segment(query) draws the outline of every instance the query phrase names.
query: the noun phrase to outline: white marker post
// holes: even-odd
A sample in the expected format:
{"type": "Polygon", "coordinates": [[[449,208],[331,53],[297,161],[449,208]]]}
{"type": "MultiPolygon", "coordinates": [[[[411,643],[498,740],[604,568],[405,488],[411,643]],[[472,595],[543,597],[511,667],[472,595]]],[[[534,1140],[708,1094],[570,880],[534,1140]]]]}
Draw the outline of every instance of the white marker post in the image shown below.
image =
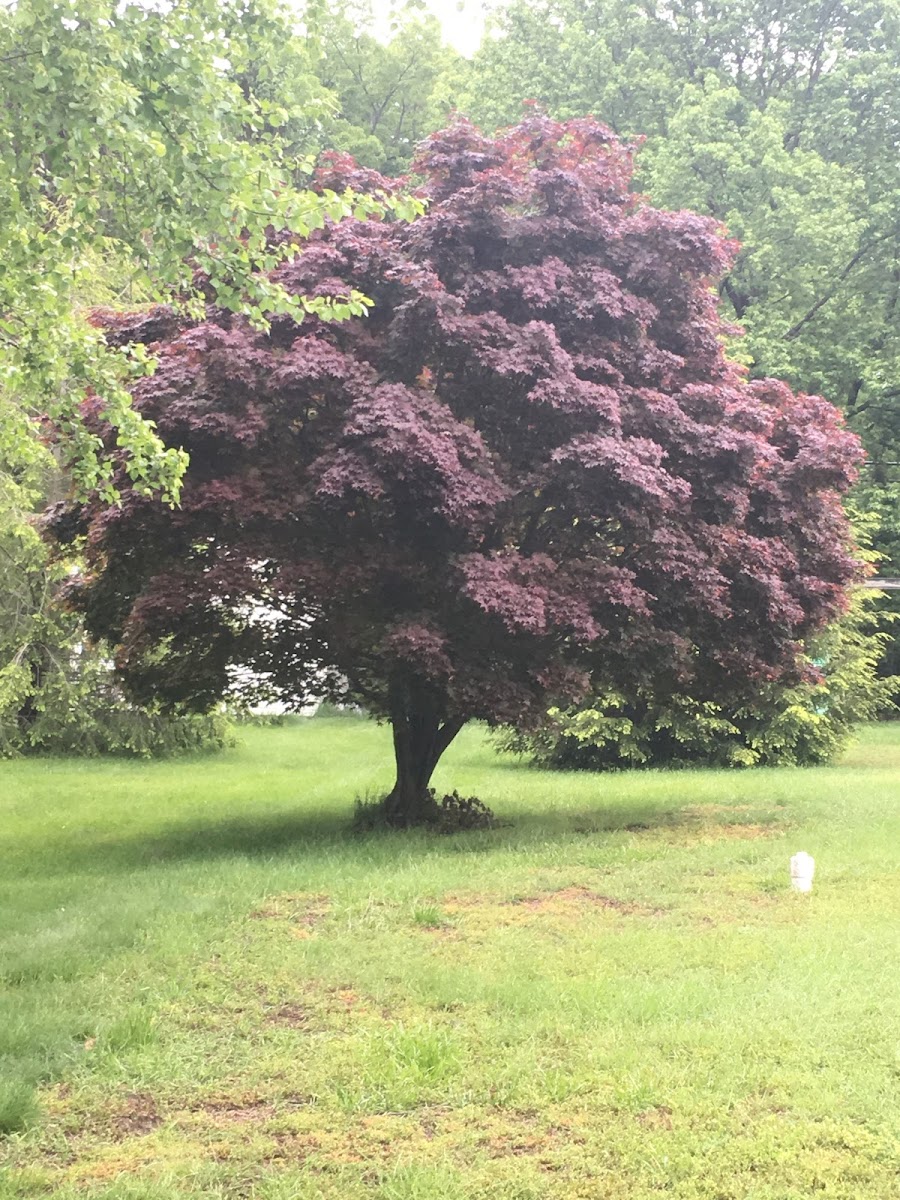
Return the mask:
{"type": "Polygon", "coordinates": [[[796,891],[806,893],[811,892],[815,868],[815,860],[807,852],[799,852],[790,858],[790,872],[792,888],[796,891]]]}

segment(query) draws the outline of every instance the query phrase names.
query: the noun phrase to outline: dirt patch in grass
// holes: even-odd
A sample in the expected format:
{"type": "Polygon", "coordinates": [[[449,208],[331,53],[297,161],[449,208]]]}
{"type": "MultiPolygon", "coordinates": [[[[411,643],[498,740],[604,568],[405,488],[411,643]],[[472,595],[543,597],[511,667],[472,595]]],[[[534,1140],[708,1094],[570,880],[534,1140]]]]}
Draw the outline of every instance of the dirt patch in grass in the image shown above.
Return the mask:
{"type": "Polygon", "coordinates": [[[728,840],[753,840],[778,838],[783,836],[789,824],[785,818],[786,806],[782,804],[728,804],[710,803],[687,806],[679,811],[681,833],[691,840],[696,839],[705,844],[728,840]]]}
{"type": "Polygon", "coordinates": [[[707,804],[686,806],[680,810],[682,815],[694,818],[706,818],[711,816],[747,813],[753,813],[760,814],[770,812],[783,812],[787,806],[780,804],[765,805],[737,804],[723,804],[711,803],[707,804]]]}
{"type": "Polygon", "coordinates": [[[551,1146],[549,1139],[541,1134],[533,1135],[519,1136],[507,1134],[488,1138],[483,1142],[491,1158],[521,1157],[545,1154],[551,1146]]]}
{"type": "Polygon", "coordinates": [[[252,920],[273,920],[289,922],[294,928],[295,936],[309,936],[326,919],[330,911],[330,900],[326,895],[298,894],[287,894],[271,897],[263,906],[249,914],[252,920]]]}
{"type": "MultiPolygon", "coordinates": [[[[723,840],[748,840],[782,837],[790,823],[785,817],[786,805],[736,804],[711,803],[690,805],[660,813],[655,820],[633,822],[620,827],[624,831],[653,841],[657,840],[682,845],[711,844],[723,840]]],[[[613,831],[610,826],[597,827],[594,832],[600,833],[613,831]]]]}
{"type": "Polygon", "coordinates": [[[781,837],[785,833],[782,828],[771,823],[763,824],[736,823],[717,825],[705,828],[702,835],[702,840],[716,841],[725,840],[752,840],[781,837]]]}
{"type": "Polygon", "coordinates": [[[639,917],[652,918],[664,915],[665,909],[597,892],[588,886],[575,884],[503,900],[477,893],[457,894],[446,897],[444,907],[448,915],[459,918],[462,931],[474,927],[484,930],[494,926],[513,925],[536,920],[579,921],[590,915],[607,915],[615,917],[639,917]]]}
{"type": "Polygon", "coordinates": [[[671,1130],[673,1125],[671,1108],[665,1105],[656,1105],[637,1113],[637,1121],[643,1127],[649,1130],[671,1130]]]}
{"type": "Polygon", "coordinates": [[[708,814],[687,814],[686,819],[655,827],[637,826],[629,827],[630,832],[645,832],[648,837],[683,846],[710,845],[721,841],[771,839],[783,837],[786,831],[786,825],[776,820],[767,822],[725,821],[716,820],[708,814]]]}
{"type": "Polygon", "coordinates": [[[113,1116],[110,1126],[115,1141],[145,1135],[154,1131],[163,1121],[153,1098],[149,1093],[136,1092],[128,1095],[123,1108],[113,1116]]]}
{"type": "Polygon", "coordinates": [[[298,1028],[309,1027],[311,1016],[308,1010],[299,1004],[287,1003],[280,1006],[267,1014],[265,1019],[268,1024],[298,1028]]]}
{"type": "Polygon", "coordinates": [[[584,886],[571,885],[558,890],[516,899],[509,903],[533,910],[564,910],[574,907],[591,907],[610,910],[625,915],[658,915],[661,910],[651,908],[642,904],[598,893],[584,886]]]}
{"type": "Polygon", "coordinates": [[[257,988],[258,1004],[252,1011],[256,1014],[256,1023],[271,1030],[293,1030],[300,1034],[338,1034],[351,1028],[356,1018],[378,1012],[378,1006],[371,996],[361,993],[339,978],[339,982],[330,983],[316,978],[296,981],[284,989],[257,988]]]}
{"type": "Polygon", "coordinates": [[[397,1160],[400,1153],[411,1159],[430,1159],[453,1155],[465,1147],[469,1156],[473,1150],[489,1159],[525,1159],[542,1160],[573,1142],[581,1142],[565,1124],[534,1113],[512,1110],[501,1114],[461,1110],[439,1105],[427,1105],[407,1112],[388,1112],[357,1116],[313,1129],[277,1130],[272,1135],[277,1148],[273,1156],[282,1160],[314,1158],[313,1164],[327,1169],[356,1164],[378,1169],[397,1160]]]}
{"type": "Polygon", "coordinates": [[[257,1099],[246,1103],[237,1102],[218,1102],[214,1104],[207,1104],[193,1111],[201,1111],[207,1115],[213,1117],[217,1123],[232,1124],[243,1124],[268,1121],[276,1115],[276,1107],[271,1103],[261,1099],[257,1099]]]}
{"type": "Polygon", "coordinates": [[[263,1096],[256,1094],[239,1094],[233,1095],[217,1095],[196,1099],[181,1111],[211,1119],[215,1125],[234,1125],[263,1123],[310,1106],[313,1097],[298,1092],[280,1096],[263,1096]]]}
{"type": "Polygon", "coordinates": [[[513,1113],[505,1120],[497,1122],[498,1128],[492,1130],[489,1126],[478,1140],[478,1144],[487,1151],[490,1158],[513,1158],[543,1156],[568,1141],[569,1131],[557,1125],[539,1120],[534,1113],[513,1113]]]}
{"type": "Polygon", "coordinates": [[[558,1155],[568,1147],[584,1144],[584,1138],[576,1133],[567,1123],[553,1120],[530,1111],[519,1111],[510,1112],[506,1117],[490,1122],[476,1142],[492,1160],[513,1159],[530,1159],[542,1170],[553,1172],[561,1169],[562,1165],[558,1160],[558,1155]]]}
{"type": "Polygon", "coordinates": [[[370,997],[362,996],[353,988],[345,984],[326,988],[323,999],[325,1011],[339,1016],[353,1014],[357,1016],[376,1010],[377,1006],[370,997]]]}
{"type": "Polygon", "coordinates": [[[424,1139],[429,1142],[433,1141],[439,1131],[439,1124],[450,1110],[447,1106],[432,1106],[419,1113],[419,1128],[424,1139]]]}
{"type": "Polygon", "coordinates": [[[52,1117],[55,1136],[42,1146],[35,1160],[52,1165],[75,1162],[85,1146],[103,1145],[114,1146],[152,1134],[165,1120],[153,1096],[144,1090],[113,1094],[88,1106],[67,1087],[63,1086],[48,1089],[44,1096],[45,1112],[52,1117]]]}
{"type": "Polygon", "coordinates": [[[303,1163],[306,1170],[314,1174],[322,1174],[322,1168],[315,1166],[306,1166],[306,1159],[320,1151],[320,1139],[314,1134],[303,1134],[286,1131],[277,1131],[272,1134],[274,1147],[262,1161],[265,1165],[290,1163],[294,1165],[303,1163]]]}

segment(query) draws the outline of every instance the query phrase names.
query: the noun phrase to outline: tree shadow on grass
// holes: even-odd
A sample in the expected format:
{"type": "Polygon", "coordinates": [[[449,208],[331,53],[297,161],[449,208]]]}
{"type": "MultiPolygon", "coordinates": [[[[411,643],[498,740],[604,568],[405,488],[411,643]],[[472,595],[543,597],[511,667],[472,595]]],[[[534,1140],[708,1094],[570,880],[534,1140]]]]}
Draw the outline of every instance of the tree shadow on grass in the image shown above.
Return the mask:
{"type": "Polygon", "coordinates": [[[32,844],[19,843],[18,850],[28,862],[30,872],[96,874],[141,870],[169,862],[214,860],[237,857],[263,858],[332,847],[349,838],[349,816],[338,812],[316,810],[279,812],[218,819],[200,818],[149,831],[141,830],[113,837],[92,829],[51,840],[46,838],[32,844]]]}
{"type": "Polygon", "coordinates": [[[479,854],[520,848],[553,837],[566,841],[592,835],[600,837],[676,827],[691,820],[688,814],[649,803],[565,809],[533,805],[510,812],[499,809],[499,824],[493,829],[443,833],[423,829],[358,831],[352,827],[352,807],[269,813],[212,820],[200,818],[166,828],[112,837],[90,831],[17,847],[28,864],[29,875],[37,869],[46,876],[71,873],[97,875],[139,871],[167,864],[214,861],[231,858],[313,857],[338,850],[376,864],[419,849],[423,854],[479,854]]]}

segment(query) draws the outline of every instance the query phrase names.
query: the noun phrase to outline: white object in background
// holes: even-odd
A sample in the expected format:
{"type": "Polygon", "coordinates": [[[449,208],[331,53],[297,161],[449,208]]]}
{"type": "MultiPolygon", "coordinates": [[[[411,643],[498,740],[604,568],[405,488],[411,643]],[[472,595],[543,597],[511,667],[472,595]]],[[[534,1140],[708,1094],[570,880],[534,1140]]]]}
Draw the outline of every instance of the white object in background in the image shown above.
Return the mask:
{"type": "Polygon", "coordinates": [[[790,858],[790,867],[791,883],[794,890],[801,892],[811,892],[815,868],[815,860],[807,852],[799,852],[790,858]]]}

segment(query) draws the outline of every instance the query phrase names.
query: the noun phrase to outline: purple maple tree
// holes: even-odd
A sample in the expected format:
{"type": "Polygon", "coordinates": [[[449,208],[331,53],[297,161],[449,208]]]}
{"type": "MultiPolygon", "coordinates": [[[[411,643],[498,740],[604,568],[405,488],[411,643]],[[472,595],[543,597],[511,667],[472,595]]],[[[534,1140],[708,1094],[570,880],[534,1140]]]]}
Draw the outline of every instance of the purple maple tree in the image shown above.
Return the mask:
{"type": "Polygon", "coordinates": [[[120,480],[121,506],[71,505],[55,524],[83,537],[87,568],[74,596],[92,631],[115,644],[118,666],[134,694],[199,709],[214,703],[242,665],[273,694],[298,705],[313,693],[357,702],[392,725],[397,775],[385,809],[396,824],[428,819],[431,775],[442,752],[468,720],[533,728],[552,704],[569,704],[585,693],[592,669],[623,685],[662,678],[734,690],[797,674],[801,640],[841,611],[858,568],[840,499],[853,480],[860,449],[833,406],[773,381],[751,382],[724,355],[714,284],[734,250],[708,218],[657,210],[631,190],[632,153],[593,119],[557,123],[536,115],[493,139],[461,120],[424,143],[416,167],[430,206],[416,222],[346,221],[319,231],[277,277],[298,294],[337,294],[356,287],[375,300],[369,317],[336,324],[278,318],[265,333],[211,306],[204,322],[189,324],[164,311],[106,321],[111,341],[147,340],[160,358],[157,372],[135,386],[135,404],[191,459],[181,507],[170,511],[120,480]]]}

